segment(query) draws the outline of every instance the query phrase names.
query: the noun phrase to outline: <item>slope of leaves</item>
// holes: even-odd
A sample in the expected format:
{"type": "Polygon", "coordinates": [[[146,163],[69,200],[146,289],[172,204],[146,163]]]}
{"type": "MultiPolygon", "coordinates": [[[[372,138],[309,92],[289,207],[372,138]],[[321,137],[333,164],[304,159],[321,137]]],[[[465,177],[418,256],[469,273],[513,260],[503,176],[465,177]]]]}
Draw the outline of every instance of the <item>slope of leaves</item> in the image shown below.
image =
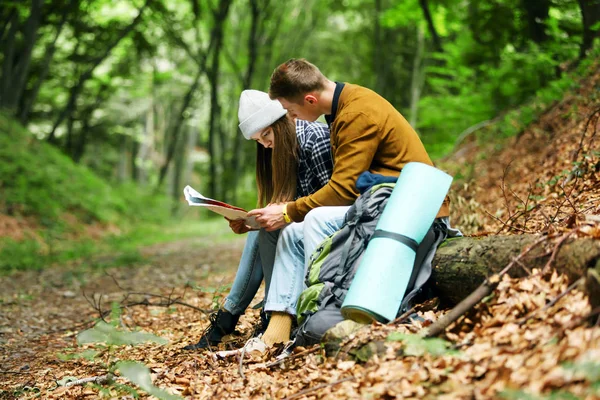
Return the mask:
{"type": "Polygon", "coordinates": [[[525,130],[515,137],[503,140],[482,133],[479,138],[473,137],[443,167],[459,177],[453,189],[454,202],[453,207],[453,221],[468,233],[521,233],[536,232],[574,226],[586,216],[600,214],[600,147],[597,142],[600,119],[600,74],[598,68],[600,61],[596,61],[588,70],[592,72],[589,78],[581,81],[578,90],[569,94],[560,102],[554,104],[525,130]]]}

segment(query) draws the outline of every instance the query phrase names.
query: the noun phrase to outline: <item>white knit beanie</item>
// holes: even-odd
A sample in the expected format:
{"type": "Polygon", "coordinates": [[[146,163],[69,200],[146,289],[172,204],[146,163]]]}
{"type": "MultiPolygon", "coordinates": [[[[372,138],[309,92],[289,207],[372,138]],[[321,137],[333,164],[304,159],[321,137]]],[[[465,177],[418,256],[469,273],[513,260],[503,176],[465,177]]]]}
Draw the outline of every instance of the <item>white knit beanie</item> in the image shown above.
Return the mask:
{"type": "Polygon", "coordinates": [[[251,136],[269,126],[287,113],[279,101],[270,99],[267,93],[255,90],[244,90],[241,94],[239,104],[238,117],[240,122],[239,127],[244,137],[249,140],[251,136]]]}

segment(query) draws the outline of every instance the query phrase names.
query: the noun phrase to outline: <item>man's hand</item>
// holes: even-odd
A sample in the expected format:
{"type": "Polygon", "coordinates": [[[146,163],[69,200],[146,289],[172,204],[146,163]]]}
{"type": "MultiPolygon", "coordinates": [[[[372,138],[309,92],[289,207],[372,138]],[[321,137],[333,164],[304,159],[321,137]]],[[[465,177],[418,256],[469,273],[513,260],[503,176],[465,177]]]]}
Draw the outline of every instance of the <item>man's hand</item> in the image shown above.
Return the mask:
{"type": "Polygon", "coordinates": [[[227,218],[225,218],[229,223],[229,225],[233,232],[237,234],[243,234],[248,232],[252,230],[250,226],[246,225],[244,220],[242,219],[231,220],[227,218]]]}
{"type": "Polygon", "coordinates": [[[272,231],[283,228],[286,224],[283,214],[283,207],[285,203],[279,203],[277,204],[271,204],[263,208],[253,210],[248,213],[248,216],[255,216],[257,221],[260,225],[260,226],[268,231],[272,231]]]}

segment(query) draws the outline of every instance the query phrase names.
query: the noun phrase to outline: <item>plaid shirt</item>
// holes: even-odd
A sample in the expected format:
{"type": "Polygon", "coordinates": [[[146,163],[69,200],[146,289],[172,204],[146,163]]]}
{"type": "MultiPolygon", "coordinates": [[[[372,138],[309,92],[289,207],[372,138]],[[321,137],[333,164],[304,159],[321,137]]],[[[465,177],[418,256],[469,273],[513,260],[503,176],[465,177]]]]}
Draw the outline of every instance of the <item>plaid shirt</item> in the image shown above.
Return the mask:
{"type": "Polygon", "coordinates": [[[299,145],[298,160],[297,183],[296,198],[307,196],[313,193],[325,185],[329,180],[332,174],[333,166],[330,138],[330,132],[326,124],[316,122],[312,122],[296,119],[296,131],[299,145]]]}

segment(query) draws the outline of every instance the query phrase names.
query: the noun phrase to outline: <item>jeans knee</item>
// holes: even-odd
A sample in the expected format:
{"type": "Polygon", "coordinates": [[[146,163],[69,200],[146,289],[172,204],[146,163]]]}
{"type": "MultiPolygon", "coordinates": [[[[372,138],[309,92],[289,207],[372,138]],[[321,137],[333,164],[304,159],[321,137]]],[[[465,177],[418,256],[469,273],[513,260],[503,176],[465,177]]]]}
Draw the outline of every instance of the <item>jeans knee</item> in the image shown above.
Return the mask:
{"type": "Polygon", "coordinates": [[[303,237],[303,228],[301,223],[293,223],[283,228],[280,234],[280,238],[285,241],[289,243],[294,243],[303,237]]]}
{"type": "Polygon", "coordinates": [[[321,207],[310,210],[306,215],[304,221],[304,225],[305,225],[304,229],[310,231],[314,230],[320,226],[323,222],[323,221],[327,219],[328,215],[326,208],[321,207]]]}

